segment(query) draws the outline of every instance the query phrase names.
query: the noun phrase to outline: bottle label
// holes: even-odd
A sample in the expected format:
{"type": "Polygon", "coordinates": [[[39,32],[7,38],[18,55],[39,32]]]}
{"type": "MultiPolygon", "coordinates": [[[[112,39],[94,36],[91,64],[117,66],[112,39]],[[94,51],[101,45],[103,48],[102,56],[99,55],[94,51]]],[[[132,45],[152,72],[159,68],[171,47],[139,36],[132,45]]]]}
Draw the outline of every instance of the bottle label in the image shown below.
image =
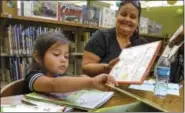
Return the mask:
{"type": "Polygon", "coordinates": [[[163,67],[159,66],[158,68],[157,66],[157,73],[156,74],[160,76],[170,76],[170,68],[168,67],[163,67]]]}

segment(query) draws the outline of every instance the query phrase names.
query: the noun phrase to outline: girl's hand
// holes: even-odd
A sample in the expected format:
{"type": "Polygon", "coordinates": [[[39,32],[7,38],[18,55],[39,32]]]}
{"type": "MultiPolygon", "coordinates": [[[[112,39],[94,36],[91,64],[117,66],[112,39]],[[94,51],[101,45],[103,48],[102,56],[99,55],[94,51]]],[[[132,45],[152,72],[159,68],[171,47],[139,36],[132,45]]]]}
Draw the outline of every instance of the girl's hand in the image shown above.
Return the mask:
{"type": "Polygon", "coordinates": [[[107,88],[108,87],[104,84],[109,84],[113,86],[118,86],[118,84],[112,76],[107,74],[101,74],[97,76],[92,78],[93,80],[93,85],[96,89],[101,90],[106,90],[107,88]]]}
{"type": "Polygon", "coordinates": [[[110,73],[110,72],[114,66],[119,60],[119,57],[116,58],[112,60],[106,65],[105,69],[105,73],[110,73]]]}
{"type": "Polygon", "coordinates": [[[82,77],[88,77],[88,78],[90,77],[84,74],[80,75],[82,77]]]}

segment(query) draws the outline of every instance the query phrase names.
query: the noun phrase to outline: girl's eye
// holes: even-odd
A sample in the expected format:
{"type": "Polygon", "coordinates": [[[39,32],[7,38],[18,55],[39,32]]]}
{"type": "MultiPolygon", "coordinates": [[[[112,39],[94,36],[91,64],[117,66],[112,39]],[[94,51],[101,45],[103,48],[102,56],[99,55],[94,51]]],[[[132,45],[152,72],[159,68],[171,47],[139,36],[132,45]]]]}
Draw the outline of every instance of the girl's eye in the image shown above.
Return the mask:
{"type": "Polygon", "coordinates": [[[61,54],[57,53],[53,53],[54,56],[59,56],[61,54]]]}
{"type": "Polygon", "coordinates": [[[65,56],[66,59],[69,59],[69,56],[65,56]]]}

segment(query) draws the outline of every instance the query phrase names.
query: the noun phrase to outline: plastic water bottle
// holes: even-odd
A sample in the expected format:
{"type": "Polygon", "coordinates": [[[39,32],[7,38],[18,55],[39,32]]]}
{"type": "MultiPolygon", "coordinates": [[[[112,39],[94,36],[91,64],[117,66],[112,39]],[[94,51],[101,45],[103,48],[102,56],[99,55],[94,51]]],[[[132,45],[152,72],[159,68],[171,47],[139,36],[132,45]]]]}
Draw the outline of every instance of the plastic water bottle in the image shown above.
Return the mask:
{"type": "Polygon", "coordinates": [[[170,75],[170,68],[171,70],[170,62],[168,58],[169,57],[165,57],[161,56],[156,66],[155,67],[155,72],[154,72],[156,77],[156,81],[154,90],[154,94],[157,96],[161,97],[165,97],[167,94],[168,87],[168,83],[170,75]]]}

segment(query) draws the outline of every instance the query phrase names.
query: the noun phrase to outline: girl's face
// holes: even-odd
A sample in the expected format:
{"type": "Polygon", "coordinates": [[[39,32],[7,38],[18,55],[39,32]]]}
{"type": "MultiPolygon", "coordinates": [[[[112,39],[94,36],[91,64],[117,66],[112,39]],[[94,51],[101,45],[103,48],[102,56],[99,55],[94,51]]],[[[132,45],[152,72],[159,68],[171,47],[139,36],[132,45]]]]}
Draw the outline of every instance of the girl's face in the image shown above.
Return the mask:
{"type": "Polygon", "coordinates": [[[66,72],[69,64],[69,45],[67,44],[56,43],[50,47],[46,52],[44,58],[44,68],[49,72],[53,74],[62,74],[66,72]]]}
{"type": "Polygon", "coordinates": [[[116,20],[116,25],[117,31],[121,34],[125,36],[132,36],[136,29],[138,24],[138,18],[139,18],[138,16],[139,12],[137,8],[136,7],[131,4],[133,3],[128,3],[122,6],[121,7],[119,11],[119,13],[116,20]]]}

